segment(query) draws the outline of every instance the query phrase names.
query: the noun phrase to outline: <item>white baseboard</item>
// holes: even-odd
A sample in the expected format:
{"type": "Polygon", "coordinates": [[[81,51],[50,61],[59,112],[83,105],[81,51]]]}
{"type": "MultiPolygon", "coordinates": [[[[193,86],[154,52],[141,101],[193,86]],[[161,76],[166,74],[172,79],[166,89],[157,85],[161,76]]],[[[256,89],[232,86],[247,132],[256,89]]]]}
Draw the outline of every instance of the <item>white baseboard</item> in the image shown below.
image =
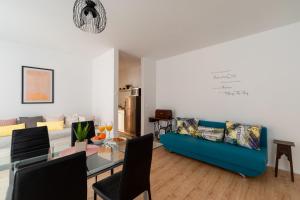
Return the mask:
{"type": "MultiPolygon", "coordinates": [[[[279,164],[278,169],[285,171],[290,172],[290,168],[289,167],[285,167],[285,166],[280,165],[279,164]]],[[[269,162],[267,165],[269,167],[275,168],[275,164],[269,162]]],[[[299,174],[300,176],[300,171],[296,169],[294,169],[294,173],[297,174],[299,174]]]]}

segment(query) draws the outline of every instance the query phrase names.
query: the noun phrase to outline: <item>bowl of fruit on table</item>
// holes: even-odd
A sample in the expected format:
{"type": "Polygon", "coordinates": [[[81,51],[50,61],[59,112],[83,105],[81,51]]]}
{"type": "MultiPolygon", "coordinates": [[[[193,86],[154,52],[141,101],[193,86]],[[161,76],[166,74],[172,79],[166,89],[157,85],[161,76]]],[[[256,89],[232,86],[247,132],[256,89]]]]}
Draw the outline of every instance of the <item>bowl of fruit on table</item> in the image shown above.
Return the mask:
{"type": "Polygon", "coordinates": [[[100,134],[93,137],[91,139],[94,144],[98,145],[102,144],[106,137],[106,134],[104,133],[100,133],[100,134]]]}

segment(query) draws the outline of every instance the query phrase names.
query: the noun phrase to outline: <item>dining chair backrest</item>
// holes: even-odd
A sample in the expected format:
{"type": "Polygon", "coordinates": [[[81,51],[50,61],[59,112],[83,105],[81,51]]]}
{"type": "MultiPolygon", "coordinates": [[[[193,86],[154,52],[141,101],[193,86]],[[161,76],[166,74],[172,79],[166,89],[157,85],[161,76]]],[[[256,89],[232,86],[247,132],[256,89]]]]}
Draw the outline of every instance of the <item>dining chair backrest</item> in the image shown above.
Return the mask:
{"type": "Polygon", "coordinates": [[[42,127],[40,127],[30,128],[18,130],[14,130],[12,134],[11,151],[11,160],[12,162],[16,161],[30,158],[48,154],[50,146],[49,139],[48,130],[46,126],[42,127]]]}
{"type": "Polygon", "coordinates": [[[77,200],[87,200],[87,183],[86,160],[86,152],[80,152],[75,154],[68,156],[49,161],[36,164],[17,170],[15,174],[14,181],[14,185],[12,195],[12,200],[64,200],[68,199],[77,200]]]}
{"type": "Polygon", "coordinates": [[[82,123],[81,124],[83,128],[88,124],[89,124],[89,129],[87,130],[89,130],[87,135],[87,139],[89,144],[92,144],[91,138],[95,136],[95,130],[94,121],[86,121],[82,122],[79,122],[73,123],[72,122],[71,138],[71,146],[74,146],[77,139],[76,137],[75,130],[77,130],[77,128],[79,124],[80,123],[82,123]]]}
{"type": "Polygon", "coordinates": [[[145,191],[150,189],[150,174],[152,158],[153,138],[153,134],[149,134],[144,136],[143,136],[127,141],[124,160],[123,169],[121,177],[119,195],[121,199],[133,199],[145,191]]]}

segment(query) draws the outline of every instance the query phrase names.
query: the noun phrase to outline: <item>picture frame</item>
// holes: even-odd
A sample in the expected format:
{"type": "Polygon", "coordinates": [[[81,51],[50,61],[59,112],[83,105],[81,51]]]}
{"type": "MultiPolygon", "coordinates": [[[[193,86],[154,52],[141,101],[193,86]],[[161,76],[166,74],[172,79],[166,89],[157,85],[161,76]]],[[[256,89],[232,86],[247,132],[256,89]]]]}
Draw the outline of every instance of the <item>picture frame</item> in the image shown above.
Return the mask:
{"type": "Polygon", "coordinates": [[[52,69],[40,68],[38,67],[22,66],[22,101],[21,99],[22,104],[53,104],[54,102],[54,70],[52,69]]]}

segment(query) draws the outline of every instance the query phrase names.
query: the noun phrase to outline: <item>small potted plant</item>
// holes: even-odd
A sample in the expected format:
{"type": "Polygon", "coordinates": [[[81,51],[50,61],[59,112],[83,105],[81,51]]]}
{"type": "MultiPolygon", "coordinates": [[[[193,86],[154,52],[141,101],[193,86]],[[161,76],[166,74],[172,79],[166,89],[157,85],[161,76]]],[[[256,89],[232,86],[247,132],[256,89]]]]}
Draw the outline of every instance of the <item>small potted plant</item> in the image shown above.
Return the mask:
{"type": "Polygon", "coordinates": [[[87,145],[87,138],[86,140],[88,133],[89,129],[89,125],[88,122],[84,128],[83,128],[81,123],[78,123],[77,129],[76,130],[74,129],[75,134],[77,139],[75,143],[75,148],[77,152],[82,151],[86,151],[87,145]]]}

